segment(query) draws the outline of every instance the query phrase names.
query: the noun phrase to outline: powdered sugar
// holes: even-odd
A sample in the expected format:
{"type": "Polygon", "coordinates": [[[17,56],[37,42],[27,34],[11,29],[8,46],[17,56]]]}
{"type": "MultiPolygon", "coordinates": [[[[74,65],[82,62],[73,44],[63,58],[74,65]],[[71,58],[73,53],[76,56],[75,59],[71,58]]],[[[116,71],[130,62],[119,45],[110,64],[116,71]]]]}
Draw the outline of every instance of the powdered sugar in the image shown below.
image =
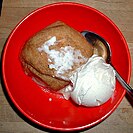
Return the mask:
{"type": "Polygon", "coordinates": [[[69,70],[71,70],[73,68],[74,64],[81,64],[79,63],[87,61],[87,57],[86,59],[81,53],[80,50],[77,50],[70,46],[61,47],[60,50],[58,50],[50,49],[50,46],[54,45],[58,45],[58,41],[59,42],[62,40],[57,40],[55,36],[54,36],[47,41],[40,47],[38,49],[39,52],[44,52],[48,54],[48,58],[49,66],[50,69],[56,69],[55,74],[57,77],[61,77],[61,78],[65,79],[67,78],[62,75],[69,70]]]}

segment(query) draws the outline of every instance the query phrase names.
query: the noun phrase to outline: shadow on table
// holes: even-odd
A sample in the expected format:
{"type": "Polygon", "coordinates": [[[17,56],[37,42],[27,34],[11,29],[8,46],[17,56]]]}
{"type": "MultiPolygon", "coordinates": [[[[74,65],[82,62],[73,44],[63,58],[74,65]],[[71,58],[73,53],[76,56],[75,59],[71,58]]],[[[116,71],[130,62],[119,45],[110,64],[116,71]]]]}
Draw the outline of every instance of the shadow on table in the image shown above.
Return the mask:
{"type": "Polygon", "coordinates": [[[0,15],[1,17],[2,6],[3,0],[0,0],[0,15]]]}

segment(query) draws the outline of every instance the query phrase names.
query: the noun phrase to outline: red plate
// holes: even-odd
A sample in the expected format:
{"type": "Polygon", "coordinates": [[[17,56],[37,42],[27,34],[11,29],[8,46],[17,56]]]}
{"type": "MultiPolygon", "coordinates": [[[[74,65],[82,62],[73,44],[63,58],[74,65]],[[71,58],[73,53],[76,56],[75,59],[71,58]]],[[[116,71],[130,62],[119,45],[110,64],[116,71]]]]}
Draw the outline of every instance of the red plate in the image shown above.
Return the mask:
{"type": "Polygon", "coordinates": [[[106,39],[110,43],[112,52],[112,62],[115,67],[126,81],[129,82],[131,74],[131,61],[128,47],[126,42],[123,36],[119,30],[113,22],[103,14],[95,9],[81,4],[67,2],[65,3],[58,3],[45,6],[38,9],[34,11],[24,18],[15,28],[10,35],[8,39],[3,52],[2,63],[2,67],[3,79],[9,96],[14,104],[20,112],[33,122],[43,127],[62,131],[71,130],[71,131],[89,128],[97,124],[103,120],[113,112],[119,104],[125,95],[125,91],[121,85],[117,82],[116,86],[116,90],[112,98],[107,102],[103,105],[99,107],[85,108],[87,107],[77,106],[70,100],[65,100],[59,95],[53,94],[49,92],[43,90],[35,83],[31,79],[31,78],[25,75],[20,63],[19,58],[20,51],[26,41],[34,34],[48,25],[58,20],[63,21],[72,27],[79,31],[85,30],[89,30],[97,33],[106,39]]]}

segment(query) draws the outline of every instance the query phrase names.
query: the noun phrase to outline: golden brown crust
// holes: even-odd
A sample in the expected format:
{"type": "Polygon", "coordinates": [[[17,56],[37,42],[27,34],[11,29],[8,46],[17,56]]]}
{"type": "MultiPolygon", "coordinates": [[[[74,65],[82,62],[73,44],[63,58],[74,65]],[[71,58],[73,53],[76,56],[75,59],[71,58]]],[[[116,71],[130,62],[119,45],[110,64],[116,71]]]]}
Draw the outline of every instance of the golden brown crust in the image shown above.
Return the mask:
{"type": "MultiPolygon", "coordinates": [[[[61,79],[54,78],[51,76],[55,76],[55,71],[54,69],[50,69],[48,65],[48,57],[46,53],[44,52],[40,52],[38,51],[38,47],[41,47],[45,42],[51,38],[51,37],[56,36],[57,40],[63,40],[57,45],[51,46],[50,48],[52,49],[59,50],[61,47],[70,46],[77,50],[80,50],[82,55],[87,58],[89,58],[93,53],[93,48],[80,33],[70,27],[64,23],[59,21],[57,21],[34,35],[34,36],[29,39],[24,46],[20,55],[21,60],[23,63],[21,64],[27,64],[28,68],[32,72],[44,81],[51,87],[57,89],[61,88],[68,84],[68,81],[64,81],[61,79]],[[56,85],[54,84],[55,82],[56,84],[56,85]]],[[[71,72],[79,66],[76,66],[71,70],[67,73],[71,72]]],[[[82,65],[81,63],[80,65],[82,65]]]]}
{"type": "Polygon", "coordinates": [[[52,88],[52,90],[57,91],[62,88],[68,85],[70,82],[66,81],[56,78],[43,74],[39,73],[38,71],[28,64],[24,62],[23,61],[23,66],[26,72],[32,77],[34,77],[39,80],[44,82],[44,86],[45,85],[50,88],[52,88]]]}

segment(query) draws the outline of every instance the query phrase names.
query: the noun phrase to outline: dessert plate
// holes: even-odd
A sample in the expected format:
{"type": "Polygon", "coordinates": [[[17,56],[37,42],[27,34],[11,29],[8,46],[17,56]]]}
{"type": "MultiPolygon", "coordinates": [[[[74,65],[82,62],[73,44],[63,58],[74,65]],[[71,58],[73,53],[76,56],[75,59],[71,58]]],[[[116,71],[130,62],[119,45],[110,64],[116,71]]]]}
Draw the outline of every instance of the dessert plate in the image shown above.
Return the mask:
{"type": "Polygon", "coordinates": [[[47,5],[38,9],[34,11],[28,15],[22,20],[18,24],[11,33],[8,39],[3,51],[2,62],[2,71],[5,88],[11,100],[17,109],[27,118],[32,122],[42,127],[55,130],[66,131],[71,131],[80,130],[84,129],[89,128],[99,123],[110,115],[117,107],[125,95],[125,90],[117,81],[116,86],[116,90],[114,94],[110,100],[101,106],[88,108],[74,104],[71,100],[65,100],[61,95],[52,93],[46,89],[41,88],[29,77],[25,74],[23,70],[19,59],[19,55],[22,48],[26,41],[33,35],[50,24],[58,20],[63,21],[72,27],[79,31],[88,30],[92,31],[98,34],[104,38],[108,41],[111,47],[112,53],[112,62],[115,67],[125,80],[129,83],[130,78],[131,74],[131,60],[129,50],[126,42],[122,34],[115,24],[107,17],[103,14],[95,9],[88,6],[76,3],[70,2],[65,2],[61,3],[58,3],[47,5]]]}

